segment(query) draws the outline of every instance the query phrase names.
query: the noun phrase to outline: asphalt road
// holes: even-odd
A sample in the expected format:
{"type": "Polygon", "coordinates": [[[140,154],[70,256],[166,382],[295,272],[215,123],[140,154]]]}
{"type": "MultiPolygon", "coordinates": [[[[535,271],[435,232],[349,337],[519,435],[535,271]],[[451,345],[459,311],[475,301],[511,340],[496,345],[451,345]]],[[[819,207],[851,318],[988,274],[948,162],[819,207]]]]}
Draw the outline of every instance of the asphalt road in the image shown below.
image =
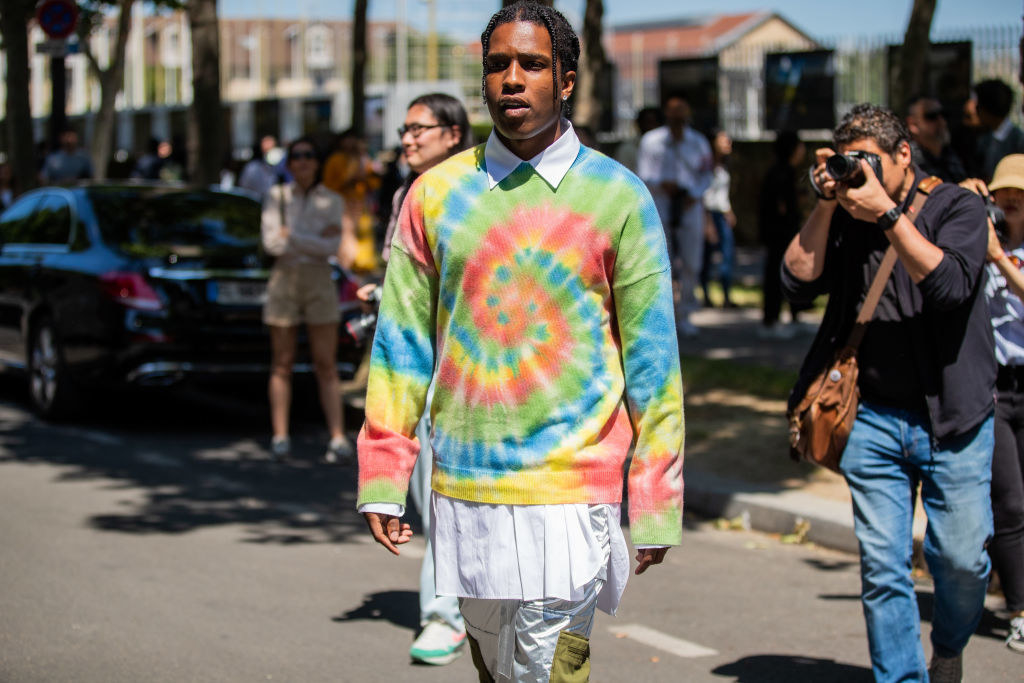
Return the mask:
{"type": "MultiPolygon", "coordinates": [[[[200,681],[476,681],[468,656],[442,668],[410,665],[407,654],[417,623],[416,588],[422,544],[418,539],[397,559],[370,543],[354,506],[354,472],[312,464],[325,440],[315,404],[300,405],[295,438],[299,461],[288,465],[270,463],[266,449],[266,412],[259,394],[247,400],[186,393],[165,398],[97,397],[91,416],[66,426],[41,423],[27,412],[20,383],[0,379],[0,682],[118,683],[200,681]]],[[[692,681],[870,681],[855,557],[811,547],[783,545],[774,538],[752,533],[721,531],[692,519],[682,548],[671,550],[664,565],[631,580],[618,616],[598,615],[593,636],[593,682],[692,681]]],[[[1005,624],[988,612],[966,653],[966,681],[1021,681],[1024,659],[1002,646],[1005,624]]],[[[919,586],[922,615],[930,617],[930,587],[919,586]]]]}

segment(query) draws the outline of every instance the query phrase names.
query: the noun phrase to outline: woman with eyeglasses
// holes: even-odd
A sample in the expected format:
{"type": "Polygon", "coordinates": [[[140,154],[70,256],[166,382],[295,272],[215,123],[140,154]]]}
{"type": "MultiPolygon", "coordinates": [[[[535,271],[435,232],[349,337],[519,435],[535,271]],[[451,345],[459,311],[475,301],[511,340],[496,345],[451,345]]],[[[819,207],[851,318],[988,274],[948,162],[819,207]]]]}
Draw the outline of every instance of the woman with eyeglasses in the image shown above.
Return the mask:
{"type": "MultiPolygon", "coordinates": [[[[415,431],[420,443],[420,451],[410,484],[410,494],[423,519],[423,531],[427,544],[420,577],[420,619],[421,631],[412,645],[410,655],[415,662],[438,665],[448,664],[462,654],[466,640],[464,624],[456,597],[436,596],[433,555],[430,543],[431,516],[429,511],[432,465],[430,438],[429,395],[426,410],[415,431]]],[[[403,125],[398,129],[405,157],[411,171],[393,197],[391,218],[388,223],[382,255],[385,262],[389,258],[392,239],[404,197],[417,177],[447,158],[472,146],[472,135],[465,109],[457,99],[440,93],[419,96],[410,103],[403,125]]],[[[372,284],[359,289],[359,297],[365,301],[377,286],[372,284]]]]}
{"type": "Polygon", "coordinates": [[[339,244],[352,239],[352,231],[349,226],[343,239],[344,207],[342,198],[319,183],[320,156],[311,138],[304,137],[293,141],[287,148],[287,167],[294,181],[273,186],[265,198],[262,216],[262,241],[266,252],[276,257],[270,278],[263,317],[270,330],[272,357],[268,392],[271,410],[272,431],[271,452],[276,459],[285,460],[290,456],[289,421],[292,387],[292,376],[299,325],[305,324],[320,398],[330,436],[323,460],[330,463],[350,462],[354,454],[353,446],[344,434],[339,381],[336,366],[339,315],[337,291],[329,258],[339,252],[339,244]]]}

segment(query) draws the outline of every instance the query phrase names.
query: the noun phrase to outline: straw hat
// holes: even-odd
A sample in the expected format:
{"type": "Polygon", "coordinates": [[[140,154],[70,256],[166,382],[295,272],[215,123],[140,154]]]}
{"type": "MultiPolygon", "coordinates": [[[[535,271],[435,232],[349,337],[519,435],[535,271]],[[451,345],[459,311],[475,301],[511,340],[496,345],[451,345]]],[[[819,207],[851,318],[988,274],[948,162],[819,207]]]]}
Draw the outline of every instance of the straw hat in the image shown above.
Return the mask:
{"type": "Polygon", "coordinates": [[[1004,157],[997,165],[994,172],[992,180],[988,185],[990,191],[1005,188],[1015,188],[1024,190],[1024,154],[1011,154],[1004,157]]]}

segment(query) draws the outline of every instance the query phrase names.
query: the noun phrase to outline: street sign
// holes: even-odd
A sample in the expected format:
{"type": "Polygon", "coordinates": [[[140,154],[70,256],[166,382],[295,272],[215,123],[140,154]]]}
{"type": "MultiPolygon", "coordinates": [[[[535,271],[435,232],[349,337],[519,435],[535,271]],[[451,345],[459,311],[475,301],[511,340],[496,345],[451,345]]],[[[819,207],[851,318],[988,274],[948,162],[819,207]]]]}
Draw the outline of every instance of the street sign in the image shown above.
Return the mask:
{"type": "Polygon", "coordinates": [[[68,46],[68,42],[63,39],[51,39],[37,43],[35,47],[38,54],[47,55],[53,57],[60,57],[65,56],[69,53],[68,46]]]}
{"type": "Polygon", "coordinates": [[[68,37],[75,29],[79,14],[78,5],[72,0],[45,0],[37,6],[36,17],[41,29],[52,39],[62,39],[68,37]]]}

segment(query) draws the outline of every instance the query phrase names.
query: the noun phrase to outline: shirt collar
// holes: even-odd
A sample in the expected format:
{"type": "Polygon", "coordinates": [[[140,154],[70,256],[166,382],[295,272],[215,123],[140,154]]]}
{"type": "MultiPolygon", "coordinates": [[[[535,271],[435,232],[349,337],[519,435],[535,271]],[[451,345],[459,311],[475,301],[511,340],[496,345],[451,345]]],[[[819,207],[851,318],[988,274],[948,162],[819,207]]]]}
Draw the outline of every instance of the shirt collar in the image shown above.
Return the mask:
{"type": "Polygon", "coordinates": [[[993,132],[993,137],[999,141],[1003,141],[1009,134],[1013,125],[1010,116],[1007,116],[1000,125],[993,132]]]}
{"type": "MultiPolygon", "coordinates": [[[[571,123],[563,118],[562,123],[566,128],[565,132],[551,145],[534,157],[527,161],[546,182],[556,189],[574,162],[579,153],[581,145],[571,123]]],[[[492,130],[485,147],[485,161],[489,183],[489,189],[492,189],[519,167],[523,161],[506,147],[492,130]]]]}

